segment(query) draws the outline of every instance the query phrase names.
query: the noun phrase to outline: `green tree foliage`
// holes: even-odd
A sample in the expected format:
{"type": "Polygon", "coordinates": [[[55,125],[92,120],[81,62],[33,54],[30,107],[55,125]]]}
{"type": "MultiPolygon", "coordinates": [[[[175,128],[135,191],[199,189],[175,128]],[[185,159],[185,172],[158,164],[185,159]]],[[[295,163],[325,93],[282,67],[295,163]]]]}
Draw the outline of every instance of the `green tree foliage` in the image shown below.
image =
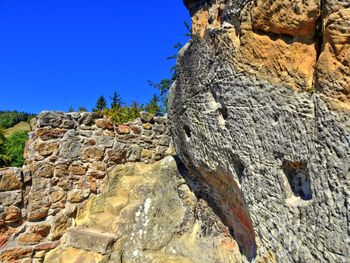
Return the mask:
{"type": "Polygon", "coordinates": [[[74,112],[74,109],[71,105],[68,110],[68,112],[74,112]]]}
{"type": "MultiPolygon", "coordinates": [[[[171,67],[170,72],[171,76],[168,78],[160,80],[161,81],[157,83],[150,81],[148,81],[149,85],[154,88],[160,91],[159,103],[160,105],[159,114],[165,114],[168,110],[167,106],[168,98],[167,99],[168,92],[171,86],[174,82],[176,78],[176,65],[175,65],[171,67]]],[[[177,56],[178,53],[183,46],[183,44],[179,42],[173,46],[176,50],[176,54],[173,55],[166,58],[168,60],[176,60],[177,56]]],[[[189,24],[185,21],[184,24],[186,29],[186,33],[183,35],[186,37],[192,37],[192,33],[191,32],[192,30],[189,24]]]]}
{"type": "Polygon", "coordinates": [[[9,137],[7,139],[5,144],[6,148],[6,155],[8,159],[8,165],[12,167],[19,167],[23,166],[24,160],[23,154],[24,152],[25,144],[28,139],[28,133],[24,131],[19,131],[21,132],[16,132],[9,137]]]}
{"type": "Polygon", "coordinates": [[[25,113],[26,112],[10,111],[0,111],[0,127],[7,128],[13,127],[13,126],[22,121],[24,121],[29,122],[34,116],[35,118],[35,114],[25,113]]]}
{"type": "Polygon", "coordinates": [[[122,107],[123,103],[123,101],[120,95],[116,92],[115,93],[114,91],[113,96],[110,97],[111,101],[111,109],[118,107],[122,107]]]}
{"type": "Polygon", "coordinates": [[[107,116],[110,117],[112,121],[116,124],[120,124],[128,122],[133,120],[139,117],[139,113],[144,110],[144,106],[142,105],[138,105],[137,102],[132,102],[130,106],[126,105],[122,106],[123,105],[118,105],[115,107],[110,109],[106,109],[102,112],[107,116]]]}
{"type": "Polygon", "coordinates": [[[0,168],[5,167],[8,165],[9,161],[9,159],[6,154],[6,146],[5,129],[1,127],[0,128],[0,168]]]}
{"type": "Polygon", "coordinates": [[[88,111],[86,107],[81,106],[78,108],[78,112],[87,112],[88,111]]]}
{"type": "Polygon", "coordinates": [[[160,113],[161,109],[159,105],[159,98],[155,93],[152,99],[151,99],[145,107],[145,109],[147,112],[157,115],[161,114],[160,113]]]}
{"type": "Polygon", "coordinates": [[[94,109],[92,110],[95,111],[102,111],[107,108],[107,104],[106,100],[102,94],[98,99],[96,103],[96,105],[94,109]]]}

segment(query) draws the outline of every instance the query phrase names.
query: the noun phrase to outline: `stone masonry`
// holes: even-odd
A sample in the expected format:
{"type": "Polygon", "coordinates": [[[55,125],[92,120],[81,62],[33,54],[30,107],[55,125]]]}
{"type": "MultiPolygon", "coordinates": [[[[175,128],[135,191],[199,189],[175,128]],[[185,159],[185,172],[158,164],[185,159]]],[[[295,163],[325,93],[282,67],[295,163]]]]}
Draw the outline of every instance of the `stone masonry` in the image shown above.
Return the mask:
{"type": "Polygon", "coordinates": [[[104,179],[109,170],[116,165],[131,162],[153,163],[171,153],[170,139],[166,125],[167,117],[156,117],[144,112],[134,121],[121,125],[115,126],[109,119],[101,117],[93,113],[77,113],[43,112],[36,119],[25,150],[25,165],[23,169],[15,168],[8,168],[0,170],[0,262],[41,262],[47,251],[57,246],[61,237],[73,223],[78,209],[89,197],[100,194],[104,179]]]}

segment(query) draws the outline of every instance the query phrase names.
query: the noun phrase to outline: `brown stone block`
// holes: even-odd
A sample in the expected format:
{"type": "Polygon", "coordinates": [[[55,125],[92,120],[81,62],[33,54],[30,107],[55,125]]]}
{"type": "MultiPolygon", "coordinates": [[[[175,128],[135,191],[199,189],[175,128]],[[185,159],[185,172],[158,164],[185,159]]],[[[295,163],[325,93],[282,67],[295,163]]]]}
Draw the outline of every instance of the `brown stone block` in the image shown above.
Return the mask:
{"type": "Polygon", "coordinates": [[[111,120],[107,118],[102,118],[104,119],[96,119],[95,122],[96,126],[103,129],[113,130],[114,128],[114,126],[111,120]]]}
{"type": "Polygon", "coordinates": [[[128,134],[130,133],[130,129],[129,126],[125,125],[119,125],[117,129],[118,134],[128,134]]]}
{"type": "Polygon", "coordinates": [[[63,163],[61,164],[59,164],[55,165],[54,170],[54,176],[57,177],[65,177],[69,175],[69,164],[63,163]]]}
{"type": "Polygon", "coordinates": [[[89,147],[83,149],[81,155],[81,160],[91,162],[99,161],[103,159],[104,155],[104,148],[100,147],[89,147]]]}
{"type": "Polygon", "coordinates": [[[13,206],[9,206],[11,207],[6,208],[5,217],[5,223],[13,223],[21,220],[22,218],[21,210],[17,207],[13,206]]]}
{"type": "Polygon", "coordinates": [[[32,209],[29,211],[28,212],[27,220],[33,222],[41,220],[47,217],[48,215],[49,207],[45,206],[42,207],[34,209],[32,209]]]}
{"type": "Polygon", "coordinates": [[[56,154],[58,153],[59,143],[57,142],[37,142],[34,148],[35,148],[36,152],[42,156],[44,157],[48,157],[54,154],[56,154]]]}
{"type": "Polygon", "coordinates": [[[21,189],[22,185],[20,181],[20,175],[19,170],[18,170],[11,168],[0,169],[0,191],[8,191],[17,190],[21,189]]]}
{"type": "Polygon", "coordinates": [[[39,138],[45,141],[47,140],[54,139],[58,139],[63,137],[67,130],[66,129],[56,128],[40,128],[36,130],[34,134],[33,139],[35,139],[39,138]]]}
{"type": "Polygon", "coordinates": [[[20,244],[24,244],[28,245],[32,244],[36,244],[43,240],[50,233],[51,225],[47,223],[42,223],[44,224],[38,224],[29,226],[27,231],[19,236],[18,241],[20,244]]]}
{"type": "Polygon", "coordinates": [[[115,150],[110,150],[107,152],[108,160],[111,162],[119,164],[125,162],[126,160],[126,150],[122,149],[119,149],[115,150]]]}
{"type": "Polygon", "coordinates": [[[78,164],[72,164],[71,166],[70,164],[69,170],[70,174],[79,175],[85,175],[86,173],[87,168],[82,165],[78,164]]]}
{"type": "Polygon", "coordinates": [[[134,134],[141,134],[141,127],[136,125],[131,125],[130,128],[134,134]]]}
{"type": "Polygon", "coordinates": [[[36,164],[34,170],[33,175],[39,177],[49,178],[53,177],[54,172],[54,168],[53,164],[44,162],[41,162],[36,164]]]}
{"type": "Polygon", "coordinates": [[[11,237],[12,236],[16,229],[8,226],[0,226],[0,248],[4,247],[11,237]]]}
{"type": "Polygon", "coordinates": [[[31,257],[33,253],[33,249],[31,248],[23,248],[17,247],[19,248],[14,248],[2,251],[1,253],[0,251],[0,262],[13,262],[16,260],[25,259],[23,258],[31,257]]]}

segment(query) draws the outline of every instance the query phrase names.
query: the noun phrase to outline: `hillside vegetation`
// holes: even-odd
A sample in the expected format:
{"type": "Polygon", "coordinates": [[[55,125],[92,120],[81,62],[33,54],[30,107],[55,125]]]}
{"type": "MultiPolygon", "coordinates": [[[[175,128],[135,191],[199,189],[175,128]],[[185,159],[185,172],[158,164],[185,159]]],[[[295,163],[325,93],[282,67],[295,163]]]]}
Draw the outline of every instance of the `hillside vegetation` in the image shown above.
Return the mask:
{"type": "Polygon", "coordinates": [[[24,161],[23,156],[25,144],[28,139],[28,133],[30,129],[29,121],[36,115],[28,113],[15,111],[0,111],[0,168],[9,166],[14,167],[21,167],[24,161]]]}
{"type": "Polygon", "coordinates": [[[0,111],[0,127],[7,128],[5,129],[12,127],[17,124],[21,122],[29,122],[34,116],[35,118],[35,114],[25,113],[27,112],[9,111],[0,111]]]}
{"type": "Polygon", "coordinates": [[[6,132],[5,136],[8,137],[14,134],[14,133],[21,132],[27,132],[27,134],[30,130],[31,129],[29,123],[24,121],[22,121],[11,127],[7,129],[6,128],[6,132]]]}

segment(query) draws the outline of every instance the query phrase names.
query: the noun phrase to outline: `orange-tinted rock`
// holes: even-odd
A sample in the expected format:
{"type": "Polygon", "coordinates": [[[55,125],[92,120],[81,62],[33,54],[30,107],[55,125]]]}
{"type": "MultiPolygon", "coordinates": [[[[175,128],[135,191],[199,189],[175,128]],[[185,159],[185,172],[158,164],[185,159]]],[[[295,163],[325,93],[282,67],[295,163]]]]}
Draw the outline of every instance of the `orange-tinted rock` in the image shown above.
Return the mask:
{"type": "Polygon", "coordinates": [[[29,211],[28,213],[27,220],[30,221],[34,221],[32,222],[38,221],[47,217],[48,215],[49,207],[43,206],[44,207],[39,207],[35,209],[29,211]]]}
{"type": "Polygon", "coordinates": [[[26,232],[26,233],[20,235],[18,239],[18,242],[21,244],[36,244],[43,240],[50,233],[51,225],[47,223],[43,223],[43,224],[32,225],[28,227],[28,229],[26,232]]]}
{"type": "Polygon", "coordinates": [[[209,17],[209,13],[208,10],[202,10],[198,12],[192,17],[192,32],[194,35],[198,35],[202,38],[205,34],[206,29],[207,29],[209,17]]]}
{"type": "Polygon", "coordinates": [[[95,120],[95,123],[97,127],[104,129],[113,130],[114,128],[114,126],[111,120],[106,118],[102,118],[104,119],[99,119],[95,120]]]}
{"type": "Polygon", "coordinates": [[[13,223],[18,221],[22,219],[22,216],[21,211],[18,207],[12,206],[11,206],[6,209],[5,222],[6,223],[13,223]]]}
{"type": "Polygon", "coordinates": [[[275,34],[288,35],[295,37],[301,37],[314,36],[316,29],[316,25],[321,14],[320,5],[321,5],[320,0],[307,0],[309,1],[298,0],[294,1],[286,0],[269,1],[263,0],[256,0],[255,4],[251,7],[252,25],[255,30],[261,30],[265,32],[270,32],[275,34]]]}
{"type": "Polygon", "coordinates": [[[0,248],[4,246],[9,240],[15,231],[15,228],[14,228],[7,226],[0,226],[0,248]]]}
{"type": "Polygon", "coordinates": [[[45,141],[48,140],[53,139],[57,139],[62,138],[66,131],[67,131],[66,129],[56,128],[49,128],[45,127],[47,128],[40,128],[36,130],[33,138],[35,139],[39,138],[45,141]]]}
{"type": "Polygon", "coordinates": [[[125,125],[119,125],[117,130],[118,134],[128,134],[130,133],[130,129],[129,126],[125,125]]]}
{"type": "Polygon", "coordinates": [[[81,159],[86,161],[93,162],[102,160],[102,159],[104,156],[104,149],[101,147],[89,147],[84,149],[83,150],[81,155],[81,159]]]}
{"type": "Polygon", "coordinates": [[[104,177],[106,173],[106,164],[103,162],[94,162],[89,165],[89,171],[87,173],[89,176],[100,179],[104,177]]]}
{"type": "Polygon", "coordinates": [[[259,77],[267,79],[272,83],[278,84],[282,83],[296,90],[312,90],[313,88],[314,73],[315,69],[317,54],[317,47],[314,41],[305,42],[291,41],[289,42],[281,38],[273,39],[266,35],[257,34],[251,31],[247,31],[241,39],[241,46],[238,51],[240,56],[242,56],[242,61],[248,64],[259,77]]]}
{"type": "Polygon", "coordinates": [[[33,249],[31,248],[25,248],[17,247],[19,248],[14,248],[2,251],[1,253],[0,251],[0,262],[8,262],[6,263],[14,262],[14,261],[26,258],[31,257],[33,253],[33,249]]]}
{"type": "Polygon", "coordinates": [[[63,164],[59,164],[55,165],[54,170],[54,176],[57,177],[65,177],[69,175],[69,165],[64,163],[63,164]]]}
{"type": "Polygon", "coordinates": [[[56,188],[53,188],[50,194],[50,203],[55,203],[60,201],[65,200],[66,196],[66,192],[64,191],[59,187],[54,187],[56,188]]]}
{"type": "Polygon", "coordinates": [[[0,191],[6,191],[17,190],[21,189],[22,185],[22,184],[20,181],[20,172],[13,168],[6,168],[0,170],[0,191]]]}
{"type": "Polygon", "coordinates": [[[317,64],[317,74],[318,78],[317,82],[319,91],[323,93],[326,99],[330,102],[332,107],[336,109],[343,109],[350,112],[350,9],[342,9],[337,12],[332,14],[325,19],[324,46],[317,64]]]}
{"type": "Polygon", "coordinates": [[[78,164],[72,164],[69,168],[69,170],[70,174],[79,175],[84,175],[86,172],[86,167],[83,166],[78,164]]]}

